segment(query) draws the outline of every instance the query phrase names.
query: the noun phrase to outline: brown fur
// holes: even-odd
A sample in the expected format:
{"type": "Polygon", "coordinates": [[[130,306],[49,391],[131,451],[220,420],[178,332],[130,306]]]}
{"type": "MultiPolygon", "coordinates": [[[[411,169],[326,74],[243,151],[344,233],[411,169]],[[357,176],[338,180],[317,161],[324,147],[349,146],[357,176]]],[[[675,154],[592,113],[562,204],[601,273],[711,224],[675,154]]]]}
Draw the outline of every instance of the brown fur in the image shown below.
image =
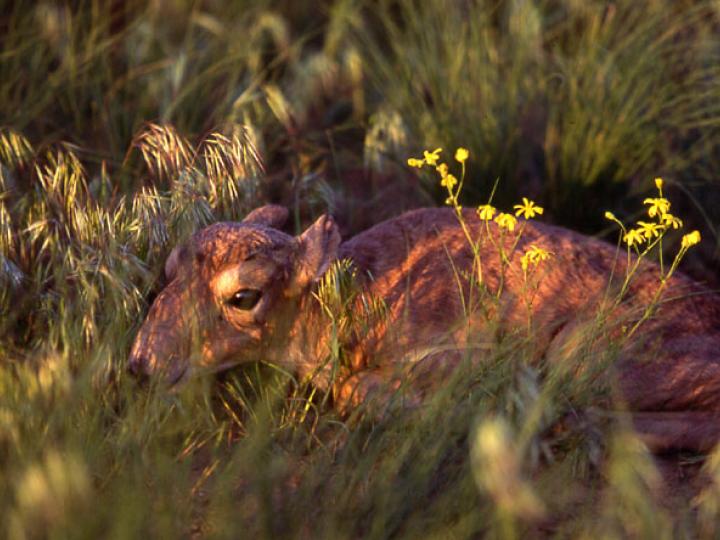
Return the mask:
{"type": "MultiPolygon", "coordinates": [[[[135,341],[130,360],[131,370],[148,375],[163,371],[174,383],[190,369],[206,368],[216,370],[258,359],[277,363],[304,375],[318,371],[317,384],[330,385],[330,373],[320,365],[328,356],[327,322],[309,291],[335,258],[349,258],[354,262],[366,293],[384,299],[388,316],[356,343],[347,343],[353,367],[335,387],[337,399],[346,407],[363,400],[368,392],[398,385],[410,372],[419,383],[417,399],[439,374],[467,356],[482,359],[481,347],[493,339],[492,332],[527,332],[527,291],[519,259],[531,244],[553,253],[531,276],[533,336],[539,358],[561,363],[593,329],[602,306],[611,335],[622,342],[622,327],[631,328],[659,287],[659,268],[651,263],[641,265],[622,303],[616,306],[610,301],[617,293],[617,284],[608,285],[610,276],[625,276],[625,256],[613,246],[555,226],[520,221],[524,234],[513,252],[514,234],[502,234],[493,223],[481,222],[471,210],[463,214],[474,238],[481,238],[482,279],[491,296],[482,296],[469,279],[475,258],[454,214],[450,209],[420,209],[382,223],[340,245],[336,225],[325,215],[296,239],[277,230],[287,215],[283,209],[271,206],[256,210],[242,223],[218,223],[196,234],[188,245],[177,249],[169,259],[167,272],[172,281],[156,300],[135,341]],[[250,310],[238,310],[227,305],[228,298],[237,288],[261,291],[260,301],[250,310]],[[510,255],[499,303],[491,300],[502,279],[498,244],[510,255]],[[501,321],[500,326],[487,325],[487,319],[501,321]]],[[[656,312],[621,349],[617,365],[620,388],[630,410],[638,412],[636,424],[652,448],[659,450],[679,448],[707,450],[720,436],[720,301],[717,296],[678,273],[668,282],[656,312]]]]}

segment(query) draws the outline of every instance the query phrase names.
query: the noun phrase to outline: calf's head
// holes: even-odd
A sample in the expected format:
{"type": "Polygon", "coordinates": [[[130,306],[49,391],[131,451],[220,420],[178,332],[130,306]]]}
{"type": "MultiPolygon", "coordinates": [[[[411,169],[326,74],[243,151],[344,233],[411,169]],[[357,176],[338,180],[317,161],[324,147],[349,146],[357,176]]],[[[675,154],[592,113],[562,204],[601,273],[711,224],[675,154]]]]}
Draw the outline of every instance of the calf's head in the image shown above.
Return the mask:
{"type": "Polygon", "coordinates": [[[172,385],[190,371],[201,370],[217,371],[237,364],[265,359],[283,363],[283,348],[286,348],[302,302],[312,284],[321,276],[336,257],[341,238],[331,217],[323,216],[296,238],[278,230],[287,218],[286,208],[269,205],[253,211],[240,223],[218,223],[198,232],[185,245],[176,247],[166,262],[165,271],[168,284],[155,300],[134,342],[129,359],[129,368],[134,374],[147,376],[162,375],[172,385]]]}

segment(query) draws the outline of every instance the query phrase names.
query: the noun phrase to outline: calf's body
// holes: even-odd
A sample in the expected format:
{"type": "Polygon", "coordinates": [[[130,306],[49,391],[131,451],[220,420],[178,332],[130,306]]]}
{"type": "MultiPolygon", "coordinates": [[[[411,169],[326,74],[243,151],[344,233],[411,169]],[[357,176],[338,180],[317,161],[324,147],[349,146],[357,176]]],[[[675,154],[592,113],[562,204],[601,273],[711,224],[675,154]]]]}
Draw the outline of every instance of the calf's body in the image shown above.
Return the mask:
{"type": "Polygon", "coordinates": [[[478,241],[481,267],[455,214],[449,209],[420,209],[381,223],[342,244],[332,219],[324,216],[297,238],[279,232],[287,210],[270,205],[254,211],[241,223],[219,223],[197,233],[187,245],[175,249],[165,266],[169,284],[155,301],[135,341],[130,357],[131,370],[150,375],[163,373],[172,383],[198,369],[218,370],[245,362],[261,360],[280,364],[303,375],[314,373],[317,385],[335,385],[337,399],[349,407],[375,388],[396,386],[409,375],[419,382],[419,396],[460,359],[482,361],[483,349],[498,332],[532,332],[538,358],[557,363],[574,352],[574,342],[601,327],[622,344],[617,365],[619,387],[637,425],[656,450],[679,448],[706,450],[720,437],[720,299],[688,278],[676,273],[656,296],[660,283],[658,266],[641,263],[620,303],[615,301],[629,262],[613,246],[558,227],[521,221],[522,235],[500,231],[493,222],[480,221],[474,212],[465,210],[464,219],[473,240],[478,241]],[[373,327],[345,343],[350,367],[333,379],[329,364],[329,325],[312,291],[333,260],[351,259],[365,295],[383,300],[387,312],[373,327]],[[553,254],[526,277],[519,261],[530,245],[544,249],[553,254]],[[658,306],[628,341],[622,338],[655,300],[658,306]],[[503,251],[509,257],[506,265],[500,264],[503,251]]]}

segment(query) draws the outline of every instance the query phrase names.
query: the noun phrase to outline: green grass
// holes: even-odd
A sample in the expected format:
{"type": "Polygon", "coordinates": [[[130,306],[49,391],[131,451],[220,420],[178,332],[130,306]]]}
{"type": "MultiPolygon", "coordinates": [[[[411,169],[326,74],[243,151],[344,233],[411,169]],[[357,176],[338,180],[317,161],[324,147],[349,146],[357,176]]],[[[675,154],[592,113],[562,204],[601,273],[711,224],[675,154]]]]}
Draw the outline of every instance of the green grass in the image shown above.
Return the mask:
{"type": "MultiPolygon", "coordinates": [[[[555,222],[598,233],[604,209],[630,219],[650,179],[661,174],[692,215],[687,229],[701,228],[708,249],[697,265],[712,269],[717,260],[720,73],[717,3],[701,1],[624,0],[615,3],[562,1],[446,2],[325,2],[318,17],[301,2],[103,2],[86,0],[65,8],[50,2],[13,2],[0,11],[0,311],[0,535],[16,538],[181,537],[199,533],[212,537],[520,537],[543,534],[592,537],[717,535],[720,477],[715,454],[706,462],[710,481],[699,497],[655,498],[659,472],[626,425],[601,415],[612,393],[606,382],[533,363],[523,338],[508,335],[483,353],[482,362],[466,366],[419,412],[398,410],[382,419],[340,418],[312,386],[270,366],[248,366],[218,380],[197,380],[173,394],[139,386],[124,372],[128,349],[161,277],[165,257],[175,244],[211,221],[238,219],[269,198],[291,206],[297,226],[352,191],[342,180],[365,166],[372,171],[359,196],[380,213],[384,178],[407,178],[406,158],[424,148],[467,146],[471,153],[465,188],[469,203],[485,201],[497,177],[499,206],[529,194],[544,205],[555,222]]],[[[415,187],[421,200],[445,198],[430,174],[415,187]]],[[[597,362],[612,364],[612,348],[597,362]]]]}

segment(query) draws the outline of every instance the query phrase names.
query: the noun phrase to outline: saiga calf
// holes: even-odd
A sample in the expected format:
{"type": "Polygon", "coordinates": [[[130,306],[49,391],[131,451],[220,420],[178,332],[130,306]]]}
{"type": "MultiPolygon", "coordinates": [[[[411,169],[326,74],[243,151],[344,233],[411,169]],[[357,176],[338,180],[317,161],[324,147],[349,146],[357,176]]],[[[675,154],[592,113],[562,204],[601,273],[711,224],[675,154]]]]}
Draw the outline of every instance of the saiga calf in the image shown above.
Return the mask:
{"type": "MultiPolygon", "coordinates": [[[[573,352],[573,342],[597,322],[600,306],[610,306],[604,322],[617,339],[640,318],[659,286],[659,267],[642,263],[621,303],[611,303],[617,288],[607,286],[611,275],[622,280],[626,270],[625,257],[609,244],[561,228],[532,222],[522,222],[523,234],[513,250],[514,234],[502,234],[494,223],[481,221],[473,211],[464,211],[463,217],[473,238],[479,239],[483,286],[471,279],[477,272],[474,253],[452,209],[420,209],[383,222],[343,243],[331,217],[322,216],[300,236],[293,237],[279,231],[287,217],[287,209],[267,205],[250,213],[242,223],[217,223],[195,234],[187,244],[174,249],[165,266],[168,284],[154,302],[132,348],[129,364],[134,374],[162,374],[173,384],[197,370],[221,370],[243,363],[258,361],[274,362],[303,376],[316,372],[315,385],[332,386],[339,406],[347,408],[363,400],[370,391],[389,391],[407,379],[417,382],[417,399],[463,357],[482,362],[482,350],[475,345],[488,340],[486,318],[495,317],[504,331],[532,331],[539,360],[560,361],[573,352]],[[384,300],[388,314],[370,331],[346,344],[350,367],[332,380],[328,363],[329,325],[311,291],[334,261],[346,258],[352,260],[366,295],[384,300]],[[554,254],[537,270],[531,289],[521,269],[520,257],[532,244],[554,254]],[[510,256],[506,270],[502,270],[500,247],[510,256]],[[502,279],[502,291],[497,301],[483,303],[482,299],[494,298],[502,279]]],[[[620,389],[639,429],[654,450],[685,448],[706,452],[720,437],[720,301],[717,296],[677,272],[666,285],[656,311],[622,347],[616,364],[620,389]]]]}

